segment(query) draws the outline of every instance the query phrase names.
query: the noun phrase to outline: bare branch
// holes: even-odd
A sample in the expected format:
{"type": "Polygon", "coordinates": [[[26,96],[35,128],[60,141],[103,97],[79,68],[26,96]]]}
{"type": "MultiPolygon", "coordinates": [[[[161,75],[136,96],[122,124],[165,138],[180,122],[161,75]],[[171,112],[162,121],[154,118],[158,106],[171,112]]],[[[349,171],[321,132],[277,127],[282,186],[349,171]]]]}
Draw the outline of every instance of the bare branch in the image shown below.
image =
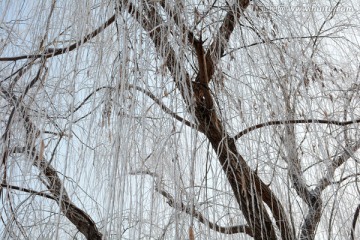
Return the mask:
{"type": "Polygon", "coordinates": [[[311,36],[295,37],[282,37],[270,39],[265,40],[252,43],[240,46],[240,47],[229,49],[230,51],[224,53],[221,57],[223,57],[235,52],[241,49],[245,49],[251,47],[264,44],[273,43],[277,42],[278,41],[287,41],[299,39],[307,39],[324,38],[329,38],[334,39],[341,38],[343,37],[331,37],[326,35],[320,36],[315,36],[309,35],[311,36]]]}
{"type": "MultiPolygon", "coordinates": [[[[166,64],[178,87],[186,103],[190,108],[193,104],[187,94],[192,92],[195,99],[195,114],[199,124],[199,128],[206,136],[209,140],[213,148],[218,154],[219,161],[229,181],[238,203],[253,232],[259,239],[272,238],[276,238],[273,223],[262,201],[264,201],[270,208],[283,238],[291,240],[292,232],[284,210],[280,202],[272,192],[251,169],[246,162],[238,152],[234,141],[227,135],[221,122],[217,115],[209,89],[202,85],[191,83],[188,74],[185,75],[185,82],[180,84],[178,79],[181,68],[174,51],[169,45],[163,34],[168,32],[166,26],[154,8],[146,10],[143,16],[130,2],[127,9],[132,16],[137,20],[148,33],[154,44],[159,55],[166,59],[166,64]]],[[[233,18],[235,13],[230,12],[222,28],[222,31],[232,30],[228,34],[232,32],[235,23],[233,18]],[[229,23],[232,29],[227,29],[229,23]]],[[[226,47],[222,42],[217,42],[216,51],[226,47]]]]}
{"type": "Polygon", "coordinates": [[[8,57],[0,58],[0,61],[15,61],[25,59],[47,58],[49,58],[66,53],[70,52],[84,44],[90,40],[95,37],[109,26],[116,20],[116,14],[112,16],[104,23],[98,28],[89,34],[85,36],[80,40],[79,40],[75,43],[63,48],[47,48],[43,53],[39,54],[25,55],[13,57],[8,57]]]}
{"type": "MultiPolygon", "coordinates": [[[[1,186],[2,188],[6,188],[15,190],[23,192],[30,193],[32,195],[34,195],[44,197],[53,200],[58,201],[60,200],[51,195],[46,193],[37,191],[30,189],[22,187],[20,187],[8,184],[3,184],[2,182],[1,186]]],[[[68,202],[69,205],[73,203],[68,202]]],[[[75,204],[74,207],[76,207],[75,204]]]]}
{"type": "MultiPolygon", "coordinates": [[[[155,185],[155,190],[169,201],[166,202],[172,207],[177,210],[184,212],[194,217],[207,226],[213,230],[219,232],[226,234],[244,233],[252,237],[253,237],[253,233],[250,227],[246,225],[239,225],[227,227],[220,226],[217,224],[210,221],[205,217],[204,217],[202,213],[196,210],[195,211],[195,207],[191,207],[187,205],[180,201],[175,200],[173,196],[162,188],[161,187],[159,181],[154,179],[155,185]]],[[[143,170],[139,171],[133,171],[128,174],[137,175],[141,174],[144,175],[148,175],[154,178],[159,178],[158,174],[152,172],[147,170],[143,170]]]]}
{"type": "Polygon", "coordinates": [[[360,204],[359,204],[356,209],[353,217],[351,232],[350,234],[351,240],[354,240],[355,238],[354,233],[356,225],[357,220],[359,216],[360,210],[360,204]]]}
{"type": "Polygon", "coordinates": [[[160,106],[163,111],[171,116],[182,123],[192,128],[197,130],[196,127],[196,125],[185,119],[181,117],[172,111],[159,99],[152,93],[138,86],[130,85],[128,85],[129,88],[133,88],[143,93],[150,98],[157,104],[160,106]]]}
{"type": "Polygon", "coordinates": [[[237,3],[230,7],[230,8],[223,20],[218,32],[215,36],[214,39],[205,56],[206,62],[208,79],[210,82],[212,78],[215,71],[215,68],[218,63],[220,59],[223,55],[230,39],[232,33],[235,28],[236,23],[240,17],[242,12],[248,7],[250,0],[238,0],[237,3]]]}
{"type": "Polygon", "coordinates": [[[353,120],[349,121],[338,121],[332,120],[312,119],[305,119],[301,120],[279,120],[262,123],[252,126],[244,130],[243,130],[234,136],[234,139],[237,140],[243,136],[244,135],[254,130],[265,127],[276,125],[298,124],[307,123],[327,124],[331,125],[344,126],[353,124],[358,123],[360,123],[360,119],[353,120]]]}
{"type": "MultiPolygon", "coordinates": [[[[337,156],[332,160],[332,164],[328,167],[327,171],[326,176],[319,180],[317,187],[313,190],[317,192],[322,192],[325,188],[331,184],[333,184],[331,181],[334,175],[336,169],[346,162],[350,157],[353,157],[355,152],[359,149],[360,149],[360,140],[359,140],[350,148],[349,149],[345,148],[344,149],[343,153],[337,156]]],[[[339,182],[346,180],[349,176],[345,178],[342,178],[339,182]]]]}
{"type": "Polygon", "coordinates": [[[161,57],[165,59],[166,65],[174,79],[174,81],[182,96],[188,105],[191,105],[191,100],[189,95],[191,87],[191,83],[189,75],[178,60],[178,58],[174,50],[164,36],[165,33],[170,32],[165,24],[159,15],[155,10],[143,9],[144,14],[140,13],[138,9],[132,3],[127,3],[126,9],[138,22],[142,27],[149,35],[151,39],[154,44],[157,51],[161,57]]]}
{"type": "MultiPolygon", "coordinates": [[[[67,192],[55,168],[46,160],[44,156],[41,156],[31,142],[37,139],[40,131],[37,128],[32,122],[25,108],[12,92],[6,91],[8,99],[7,99],[9,103],[13,103],[15,110],[19,112],[24,121],[24,126],[26,130],[26,139],[27,143],[26,148],[26,152],[30,159],[34,159],[33,166],[39,169],[42,174],[46,177],[49,185],[46,185],[51,193],[52,193],[55,199],[58,199],[58,203],[63,213],[87,239],[102,240],[102,233],[97,228],[96,224],[86,212],[80,209],[73,204],[68,204],[71,202],[67,192]]],[[[26,92],[21,96],[24,97],[26,92]]],[[[3,87],[1,91],[5,91],[3,87]]]]}

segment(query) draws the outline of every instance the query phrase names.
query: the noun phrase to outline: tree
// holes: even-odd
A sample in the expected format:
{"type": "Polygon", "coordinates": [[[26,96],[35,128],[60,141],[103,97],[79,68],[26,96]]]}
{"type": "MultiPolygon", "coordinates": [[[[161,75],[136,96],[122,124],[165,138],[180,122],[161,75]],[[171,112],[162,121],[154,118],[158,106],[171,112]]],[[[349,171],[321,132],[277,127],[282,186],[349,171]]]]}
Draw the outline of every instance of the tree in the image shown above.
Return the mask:
{"type": "Polygon", "coordinates": [[[330,5],[314,5],[311,1],[298,5],[266,1],[170,1],[154,0],[132,1],[55,1],[24,3],[13,1],[2,1],[1,44],[1,159],[2,237],[21,239],[35,238],[138,239],[201,239],[205,238],[284,239],[317,239],[354,238],[360,234],[356,224],[359,213],[358,159],[359,87],[359,19],[355,3],[339,1],[330,5]]]}

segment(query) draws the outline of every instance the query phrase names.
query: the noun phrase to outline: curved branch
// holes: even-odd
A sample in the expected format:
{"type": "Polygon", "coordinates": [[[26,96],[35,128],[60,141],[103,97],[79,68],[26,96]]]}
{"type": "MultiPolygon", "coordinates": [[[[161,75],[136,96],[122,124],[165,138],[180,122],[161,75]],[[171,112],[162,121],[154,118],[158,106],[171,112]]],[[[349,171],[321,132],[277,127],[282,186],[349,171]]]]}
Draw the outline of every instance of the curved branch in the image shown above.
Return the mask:
{"type": "MultiPolygon", "coordinates": [[[[1,86],[0,87],[0,91],[8,98],[9,102],[12,101],[14,106],[7,121],[5,131],[2,136],[1,139],[6,139],[9,133],[11,124],[12,124],[12,120],[14,116],[15,111],[24,98],[28,92],[39,80],[44,80],[40,78],[43,71],[43,68],[45,68],[45,74],[43,74],[43,78],[45,77],[48,70],[46,69],[45,65],[45,61],[43,61],[42,65],[39,69],[35,77],[31,80],[29,84],[27,84],[24,91],[18,99],[15,96],[15,95],[1,86]]],[[[21,77],[21,76],[22,75],[18,76],[21,77]]]]}
{"type": "MultiPolygon", "coordinates": [[[[175,198],[169,193],[163,189],[158,185],[160,185],[158,181],[154,180],[155,184],[155,190],[164,197],[168,200],[167,202],[171,207],[175,209],[186,213],[194,217],[199,220],[199,221],[213,230],[221,233],[228,234],[244,233],[252,237],[254,236],[251,228],[247,225],[239,225],[227,227],[220,226],[217,224],[210,221],[205,217],[204,217],[202,213],[189,206],[186,206],[183,202],[175,200],[175,198]]],[[[150,176],[154,178],[159,178],[158,174],[152,172],[147,170],[133,171],[128,174],[134,175],[145,174],[150,176]]]]}
{"type": "MultiPolygon", "coordinates": [[[[278,41],[280,41],[287,40],[287,41],[299,39],[305,39],[324,38],[331,38],[328,36],[315,36],[309,35],[311,36],[295,37],[282,37],[270,39],[260,41],[252,43],[245,45],[239,46],[241,47],[234,48],[220,56],[223,57],[235,52],[242,49],[246,49],[251,47],[263,44],[272,43],[278,41]]],[[[333,39],[340,38],[342,37],[331,37],[333,39]]]]}
{"type": "Polygon", "coordinates": [[[49,184],[48,188],[50,192],[54,195],[54,199],[57,201],[62,213],[67,217],[84,236],[88,239],[101,240],[102,238],[102,233],[98,229],[95,222],[93,220],[85,211],[79,208],[71,202],[70,198],[55,168],[44,157],[40,157],[40,153],[37,152],[35,148],[27,149],[28,155],[34,158],[33,166],[37,167],[41,172],[47,179],[49,184]]]}
{"type": "Polygon", "coordinates": [[[328,124],[333,125],[344,126],[357,123],[360,123],[360,119],[358,119],[350,121],[339,121],[331,120],[311,119],[301,119],[299,120],[279,120],[262,123],[252,126],[244,130],[243,130],[234,136],[234,139],[237,140],[243,136],[244,135],[252,131],[260,128],[265,127],[276,125],[296,124],[301,123],[309,123],[328,124]]]}
{"type": "Polygon", "coordinates": [[[70,52],[84,44],[96,36],[109,26],[115,21],[116,17],[115,13],[113,16],[112,16],[104,23],[98,28],[89,34],[85,36],[81,39],[79,40],[75,43],[63,48],[48,48],[41,54],[37,54],[25,55],[13,57],[8,57],[0,58],[0,61],[15,61],[25,59],[30,59],[45,58],[49,58],[66,53],[70,52]]]}
{"type": "Polygon", "coordinates": [[[215,231],[227,234],[245,233],[250,236],[253,237],[253,233],[251,229],[248,225],[239,225],[227,227],[220,226],[217,224],[210,221],[202,215],[202,213],[194,209],[193,209],[189,206],[185,206],[185,204],[181,202],[175,200],[172,195],[165,191],[165,190],[155,187],[155,190],[163,196],[168,199],[167,203],[172,207],[176,209],[186,213],[194,217],[207,226],[211,229],[215,231]]]}
{"type": "MultiPolygon", "coordinates": [[[[16,186],[12,185],[6,184],[1,183],[1,187],[15,190],[32,194],[33,195],[35,195],[47,198],[52,200],[59,201],[57,198],[49,194],[33,190],[26,188],[16,186]]],[[[69,202],[68,204],[73,204],[69,202]]],[[[75,204],[74,206],[76,207],[75,204]]]]}
{"type": "Polygon", "coordinates": [[[352,240],[356,239],[354,237],[354,233],[356,225],[357,220],[359,216],[360,208],[360,203],[357,207],[355,212],[354,215],[352,223],[351,236],[351,240],[352,240]]]}
{"type": "Polygon", "coordinates": [[[360,173],[355,173],[357,174],[351,174],[345,177],[344,177],[337,181],[331,182],[331,184],[340,184],[345,181],[351,178],[358,178],[360,175],[360,173]]]}
{"type": "MultiPolygon", "coordinates": [[[[53,196],[49,194],[41,192],[40,192],[30,189],[2,183],[1,186],[2,188],[6,188],[24,192],[29,193],[33,195],[44,197],[49,199],[54,200],[55,200],[58,204],[60,200],[62,203],[62,205],[66,206],[69,212],[72,211],[72,214],[80,214],[82,215],[78,217],[85,216],[87,216],[87,214],[85,213],[68,199],[64,198],[64,196],[53,196]]],[[[90,223],[88,224],[93,224],[92,220],[88,222],[90,223]]]]}

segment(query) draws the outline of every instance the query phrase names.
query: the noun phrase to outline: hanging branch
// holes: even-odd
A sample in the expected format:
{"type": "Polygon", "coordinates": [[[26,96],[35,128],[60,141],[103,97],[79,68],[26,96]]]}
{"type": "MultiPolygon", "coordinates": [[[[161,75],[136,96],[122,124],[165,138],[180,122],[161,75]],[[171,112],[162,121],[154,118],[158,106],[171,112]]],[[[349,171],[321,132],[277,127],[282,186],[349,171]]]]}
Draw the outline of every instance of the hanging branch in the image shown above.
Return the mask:
{"type": "MultiPolygon", "coordinates": [[[[256,238],[257,239],[276,238],[275,230],[271,219],[262,201],[268,205],[275,219],[276,224],[282,235],[283,239],[292,239],[292,231],[284,210],[280,202],[269,188],[251,169],[246,162],[238,152],[234,141],[228,135],[225,131],[216,113],[212,98],[209,90],[200,86],[196,82],[191,84],[188,73],[182,74],[181,68],[175,53],[165,38],[163,34],[169,32],[165,24],[157,12],[155,6],[148,6],[151,8],[143,8],[141,13],[131,3],[127,3],[127,10],[139,23],[148,34],[152,40],[159,55],[165,59],[168,68],[186,103],[190,107],[194,103],[187,96],[188,93],[192,93],[193,99],[195,99],[195,115],[199,123],[199,127],[209,140],[213,148],[217,153],[221,165],[234,192],[237,202],[256,238]],[[180,83],[179,78],[185,80],[180,83]],[[186,78],[182,78],[183,74],[186,78]]],[[[221,29],[225,29],[229,22],[236,23],[227,17],[221,29]]],[[[225,48],[225,45],[218,43],[219,48],[225,48]]]]}
{"type": "Polygon", "coordinates": [[[85,36],[81,39],[79,40],[75,43],[63,48],[49,48],[45,49],[43,53],[39,54],[24,55],[20,56],[12,57],[8,57],[0,58],[0,61],[14,61],[26,59],[48,58],[49,58],[66,53],[70,52],[84,44],[96,36],[104,30],[113,23],[115,22],[116,18],[116,14],[112,16],[104,23],[98,28],[89,34],[85,36]]]}

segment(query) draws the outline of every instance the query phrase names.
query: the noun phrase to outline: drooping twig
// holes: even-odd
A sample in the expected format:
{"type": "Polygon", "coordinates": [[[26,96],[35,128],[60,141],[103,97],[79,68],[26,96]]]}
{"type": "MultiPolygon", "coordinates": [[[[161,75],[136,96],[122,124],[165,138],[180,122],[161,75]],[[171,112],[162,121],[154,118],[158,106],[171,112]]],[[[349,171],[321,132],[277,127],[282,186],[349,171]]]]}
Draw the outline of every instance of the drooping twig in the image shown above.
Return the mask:
{"type": "Polygon", "coordinates": [[[34,54],[17,56],[13,57],[6,57],[0,58],[0,61],[14,61],[26,59],[46,58],[50,58],[65,53],[72,51],[80,46],[84,44],[96,36],[113,23],[115,22],[116,18],[116,14],[112,16],[104,23],[99,27],[92,32],[85,36],[81,39],[74,43],[66,47],[60,48],[49,48],[45,49],[45,51],[39,54],[34,54]]]}
{"type": "MultiPolygon", "coordinates": [[[[218,117],[213,104],[207,104],[212,107],[209,107],[205,104],[207,100],[211,101],[211,95],[208,99],[200,98],[199,93],[199,86],[190,81],[189,74],[182,68],[174,50],[169,43],[164,34],[170,32],[155,7],[147,8],[143,8],[141,12],[135,6],[128,3],[126,9],[138,22],[148,34],[154,44],[159,56],[163,57],[170,72],[185,102],[196,117],[198,119],[199,127],[209,140],[213,148],[217,153],[220,162],[232,188],[239,206],[245,217],[254,235],[258,235],[258,238],[264,239],[268,237],[272,239],[276,238],[275,228],[271,219],[264,205],[265,202],[269,207],[284,240],[293,239],[292,234],[291,227],[288,222],[286,214],[281,203],[270,189],[251,169],[246,162],[238,152],[234,141],[228,135],[218,117]],[[195,100],[195,109],[190,107],[194,106],[194,98],[195,100]],[[251,207],[248,202],[252,202],[251,207]]],[[[225,35],[229,37],[236,22],[234,18],[235,13],[238,18],[242,10],[241,6],[245,3],[247,7],[248,1],[240,1],[236,5],[237,11],[228,14],[229,18],[225,18],[223,28],[227,31],[225,35]],[[226,29],[229,23],[232,27],[232,29],[226,29]]],[[[214,48],[210,48],[207,52],[214,53],[210,50],[218,50],[225,49],[227,42],[225,44],[223,36],[219,36],[214,48]]],[[[209,67],[213,65],[206,63],[209,73],[209,67]]],[[[221,58],[215,56],[216,62],[221,58]]],[[[208,58],[212,58],[211,54],[208,58]]],[[[208,74],[209,78],[212,74],[208,74]]]]}

